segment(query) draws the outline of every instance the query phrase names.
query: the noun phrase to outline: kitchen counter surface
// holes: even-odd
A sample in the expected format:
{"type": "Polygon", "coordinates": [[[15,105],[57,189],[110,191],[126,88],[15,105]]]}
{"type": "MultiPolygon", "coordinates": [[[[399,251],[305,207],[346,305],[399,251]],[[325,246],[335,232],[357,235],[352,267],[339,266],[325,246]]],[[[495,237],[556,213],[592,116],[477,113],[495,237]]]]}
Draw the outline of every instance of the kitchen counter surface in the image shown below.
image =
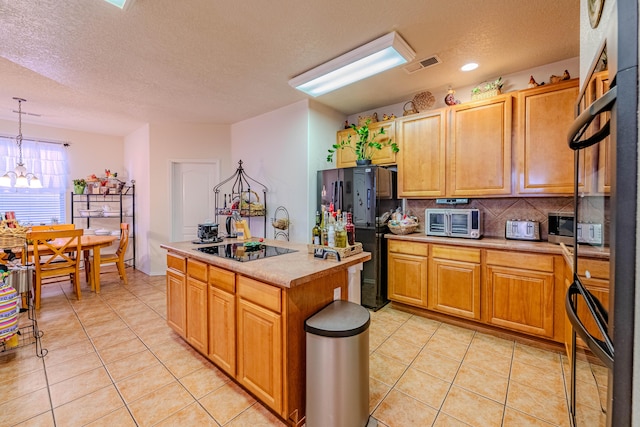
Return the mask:
{"type": "Polygon", "coordinates": [[[263,244],[296,250],[297,252],[243,262],[207,254],[196,250],[199,247],[219,245],[227,243],[241,243],[235,239],[226,239],[219,243],[213,244],[194,244],[190,242],[174,242],[161,244],[161,247],[169,251],[194,259],[265,282],[286,288],[292,288],[333,273],[372,259],[370,253],[364,252],[344,258],[339,262],[332,258],[324,260],[307,253],[307,245],[303,244],[277,240],[265,239],[263,244]]]}
{"type": "MultiPolygon", "coordinates": [[[[544,253],[567,256],[560,245],[544,241],[540,242],[528,241],[512,240],[490,237],[484,237],[480,239],[470,239],[429,236],[419,232],[406,235],[385,234],[385,238],[393,240],[401,240],[451,245],[515,251],[544,253]]],[[[609,259],[610,251],[608,246],[599,247],[584,245],[579,246],[580,256],[594,258],[609,259]]],[[[568,247],[568,251],[573,251],[573,247],[568,247]]]]}

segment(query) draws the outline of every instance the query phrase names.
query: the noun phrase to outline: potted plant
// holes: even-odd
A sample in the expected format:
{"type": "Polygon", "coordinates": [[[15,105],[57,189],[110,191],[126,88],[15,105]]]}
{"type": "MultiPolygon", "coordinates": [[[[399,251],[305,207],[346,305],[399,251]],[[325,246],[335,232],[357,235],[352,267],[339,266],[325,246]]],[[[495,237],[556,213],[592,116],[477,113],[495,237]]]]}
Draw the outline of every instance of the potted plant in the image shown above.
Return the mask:
{"type": "Polygon", "coordinates": [[[501,76],[495,81],[481,84],[472,89],[472,100],[477,100],[484,99],[501,94],[501,89],[504,84],[501,76]]]}
{"type": "Polygon", "coordinates": [[[338,150],[347,148],[355,152],[356,158],[356,164],[361,165],[370,164],[373,156],[377,150],[381,150],[386,147],[390,147],[393,153],[397,153],[399,149],[398,145],[391,139],[380,142],[375,139],[380,135],[386,135],[385,130],[382,126],[379,131],[370,132],[369,125],[371,121],[367,120],[362,126],[350,125],[355,132],[358,138],[355,145],[351,144],[351,133],[346,140],[343,140],[338,143],[334,144],[328,149],[327,162],[332,162],[334,153],[338,150]]]}
{"type": "Polygon", "coordinates": [[[86,180],[81,178],[82,179],[75,179],[73,180],[74,188],[74,193],[77,194],[84,194],[84,193],[86,186],[86,180]]]}

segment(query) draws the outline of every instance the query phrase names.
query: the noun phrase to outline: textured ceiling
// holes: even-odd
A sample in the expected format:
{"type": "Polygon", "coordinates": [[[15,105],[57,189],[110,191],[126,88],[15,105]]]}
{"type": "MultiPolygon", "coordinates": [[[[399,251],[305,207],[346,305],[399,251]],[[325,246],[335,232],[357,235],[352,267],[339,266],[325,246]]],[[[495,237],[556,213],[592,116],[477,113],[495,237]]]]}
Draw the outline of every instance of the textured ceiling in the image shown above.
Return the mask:
{"type": "Polygon", "coordinates": [[[16,120],[14,95],[28,99],[22,109],[42,116],[24,116],[24,122],[123,136],[145,123],[174,122],[234,123],[304,99],[305,95],[288,86],[288,79],[388,32],[397,30],[417,53],[416,60],[436,54],[444,63],[409,75],[400,67],[315,99],[347,115],[413,98],[418,91],[477,84],[488,79],[579,55],[579,0],[530,0],[526,2],[509,0],[347,0],[283,0],[261,1],[216,0],[137,0],[124,12],[100,0],[0,0],[0,119],[16,120]],[[478,70],[463,74],[458,67],[471,60],[480,63],[478,70]]]}

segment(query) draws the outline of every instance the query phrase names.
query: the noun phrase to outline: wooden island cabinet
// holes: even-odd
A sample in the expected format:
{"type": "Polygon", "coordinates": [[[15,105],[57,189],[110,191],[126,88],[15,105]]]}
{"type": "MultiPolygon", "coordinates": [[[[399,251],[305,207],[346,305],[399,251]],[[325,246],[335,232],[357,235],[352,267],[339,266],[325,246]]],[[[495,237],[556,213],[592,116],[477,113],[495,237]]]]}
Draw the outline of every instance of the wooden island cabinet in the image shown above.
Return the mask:
{"type": "Polygon", "coordinates": [[[371,259],[367,252],[344,258],[340,261],[318,259],[307,253],[307,245],[267,240],[266,244],[293,249],[297,252],[245,262],[200,253],[191,242],[168,243],[161,245],[167,251],[167,323],[180,336],[285,421],[288,425],[302,426],[305,421],[306,338],[304,328],[305,320],[329,304],[337,292],[343,300],[349,297],[349,268],[371,259]]]}

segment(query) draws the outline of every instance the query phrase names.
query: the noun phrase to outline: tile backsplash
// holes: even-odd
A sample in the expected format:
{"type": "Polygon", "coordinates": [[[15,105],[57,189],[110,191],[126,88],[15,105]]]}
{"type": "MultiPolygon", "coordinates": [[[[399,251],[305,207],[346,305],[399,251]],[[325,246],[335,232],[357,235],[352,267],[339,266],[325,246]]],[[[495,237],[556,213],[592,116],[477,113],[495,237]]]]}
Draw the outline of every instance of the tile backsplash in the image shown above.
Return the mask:
{"type": "MultiPolygon", "coordinates": [[[[482,213],[483,218],[484,236],[501,238],[505,238],[505,222],[509,219],[517,219],[534,220],[540,222],[540,234],[542,240],[547,240],[548,232],[548,212],[573,212],[573,197],[531,197],[529,198],[503,198],[469,199],[469,203],[457,207],[479,209],[482,213]]],[[[406,207],[409,212],[419,218],[421,225],[419,229],[424,232],[424,209],[429,208],[445,208],[449,205],[436,204],[434,199],[423,200],[406,199],[406,207]]],[[[590,209],[605,210],[605,227],[609,227],[609,205],[607,196],[604,206],[590,205],[590,209]]]]}

